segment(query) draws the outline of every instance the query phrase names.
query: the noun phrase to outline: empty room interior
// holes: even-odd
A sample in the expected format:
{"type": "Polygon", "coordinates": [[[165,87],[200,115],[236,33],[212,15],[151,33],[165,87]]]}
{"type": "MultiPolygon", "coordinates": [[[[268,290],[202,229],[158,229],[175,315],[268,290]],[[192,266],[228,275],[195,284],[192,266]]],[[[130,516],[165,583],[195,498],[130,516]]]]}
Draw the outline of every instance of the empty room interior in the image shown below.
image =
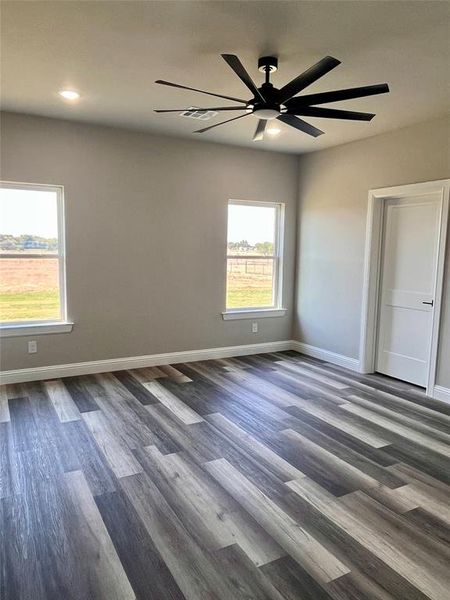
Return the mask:
{"type": "Polygon", "coordinates": [[[450,600],[450,3],[445,0],[264,0],[89,0],[1,1],[0,315],[0,600],[450,600]]]}

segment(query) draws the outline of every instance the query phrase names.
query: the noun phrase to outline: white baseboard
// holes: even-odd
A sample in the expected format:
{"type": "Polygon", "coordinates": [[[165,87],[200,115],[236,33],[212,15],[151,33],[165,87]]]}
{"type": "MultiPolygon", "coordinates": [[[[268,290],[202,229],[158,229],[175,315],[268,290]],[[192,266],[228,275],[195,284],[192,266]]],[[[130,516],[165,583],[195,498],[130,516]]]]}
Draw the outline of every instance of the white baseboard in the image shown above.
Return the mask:
{"type": "Polygon", "coordinates": [[[440,386],[435,385],[433,391],[433,398],[447,403],[450,404],[450,388],[447,388],[440,386]]]}
{"type": "Polygon", "coordinates": [[[358,359],[351,358],[344,355],[339,354],[317,347],[298,341],[292,341],[291,349],[303,354],[329,362],[360,373],[360,363],[358,359]]]}
{"type": "MultiPolygon", "coordinates": [[[[359,360],[342,355],[295,340],[286,340],[271,342],[176,352],[84,362],[5,371],[0,372],[0,384],[10,384],[80,375],[91,374],[185,362],[190,362],[231,357],[291,350],[341,366],[360,373],[360,364],[359,360]]],[[[434,385],[433,398],[450,404],[450,388],[434,385]]]]}
{"type": "Polygon", "coordinates": [[[283,351],[293,349],[292,340],[280,341],[196,350],[129,357],[40,367],[5,371],[0,374],[0,384],[10,384],[88,374],[162,365],[181,362],[189,362],[263,353],[283,351]]]}

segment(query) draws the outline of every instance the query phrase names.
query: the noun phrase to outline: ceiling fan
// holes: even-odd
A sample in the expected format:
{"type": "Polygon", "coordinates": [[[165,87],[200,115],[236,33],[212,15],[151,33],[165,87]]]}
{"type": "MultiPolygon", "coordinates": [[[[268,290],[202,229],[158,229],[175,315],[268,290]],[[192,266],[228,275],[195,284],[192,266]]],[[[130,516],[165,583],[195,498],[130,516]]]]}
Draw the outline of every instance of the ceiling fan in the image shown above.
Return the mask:
{"type": "MultiPolygon", "coordinates": [[[[274,87],[270,80],[270,74],[278,70],[278,59],[274,57],[261,57],[258,62],[259,71],[265,73],[265,81],[261,86],[257,87],[237,56],[223,53],[222,57],[251,92],[253,96],[250,100],[246,100],[214,93],[161,80],[154,83],[189,90],[240,103],[242,106],[217,107],[196,109],[200,111],[243,111],[243,114],[196,131],[195,133],[202,133],[224,124],[252,115],[259,119],[252,141],[259,141],[263,139],[268,119],[276,119],[313,137],[317,137],[325,132],[297,117],[304,116],[361,121],[370,121],[376,114],[321,107],[316,105],[386,93],[390,90],[386,83],[299,96],[297,94],[340,64],[338,59],[327,56],[285,85],[280,89],[274,87]]],[[[154,112],[163,113],[181,112],[189,109],[158,109],[154,112]]]]}

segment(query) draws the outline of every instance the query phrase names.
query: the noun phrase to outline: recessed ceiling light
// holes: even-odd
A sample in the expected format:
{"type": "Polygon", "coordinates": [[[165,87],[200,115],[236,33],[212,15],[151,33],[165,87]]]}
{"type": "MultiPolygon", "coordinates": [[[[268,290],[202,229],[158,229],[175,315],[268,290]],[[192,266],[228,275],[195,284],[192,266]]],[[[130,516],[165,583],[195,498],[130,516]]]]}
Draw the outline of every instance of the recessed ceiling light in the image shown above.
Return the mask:
{"type": "Polygon", "coordinates": [[[67,100],[76,100],[80,98],[80,94],[77,92],[73,90],[62,90],[58,92],[60,96],[67,100]]]}
{"type": "Polygon", "coordinates": [[[279,134],[281,131],[281,129],[275,126],[271,126],[267,128],[267,133],[274,136],[279,134]]]}

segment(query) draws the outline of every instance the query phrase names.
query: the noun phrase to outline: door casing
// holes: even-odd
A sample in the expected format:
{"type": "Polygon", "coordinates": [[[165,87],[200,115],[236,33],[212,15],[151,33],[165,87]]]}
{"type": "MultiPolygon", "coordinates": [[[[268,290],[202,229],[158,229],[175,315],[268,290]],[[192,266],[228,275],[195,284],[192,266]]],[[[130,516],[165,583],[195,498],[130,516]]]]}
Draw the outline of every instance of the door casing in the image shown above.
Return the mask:
{"type": "Polygon", "coordinates": [[[443,280],[448,219],[449,213],[450,179],[369,190],[366,230],[362,307],[360,341],[360,372],[365,373],[371,373],[375,371],[376,356],[380,283],[384,205],[386,200],[393,198],[405,198],[427,194],[436,195],[440,200],[441,205],[438,258],[436,267],[435,290],[434,298],[435,302],[433,315],[428,374],[426,392],[428,396],[433,396],[436,374],[437,352],[442,300],[443,280]]]}

